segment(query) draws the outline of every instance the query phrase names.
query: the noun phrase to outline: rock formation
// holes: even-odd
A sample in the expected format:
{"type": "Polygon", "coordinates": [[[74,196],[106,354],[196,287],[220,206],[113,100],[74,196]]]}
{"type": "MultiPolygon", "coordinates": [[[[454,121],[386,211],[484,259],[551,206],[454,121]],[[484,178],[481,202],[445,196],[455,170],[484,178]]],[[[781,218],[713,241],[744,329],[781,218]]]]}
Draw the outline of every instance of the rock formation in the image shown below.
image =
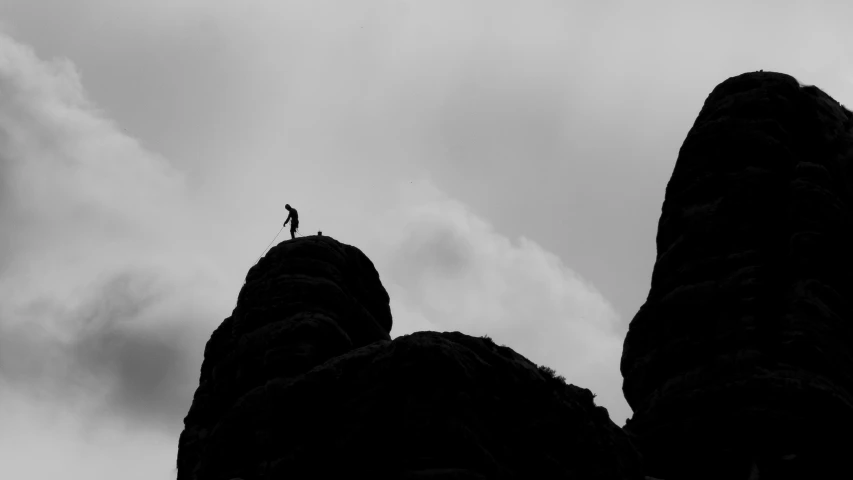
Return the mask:
{"type": "Polygon", "coordinates": [[[847,460],[853,444],[853,272],[853,115],[816,87],[802,87],[792,76],[756,71],[728,79],[712,90],[683,145],[667,188],[657,235],[657,256],[648,298],[630,324],[621,361],[624,395],[635,412],[623,431],[612,423],[604,407],[595,406],[591,391],[571,385],[506,347],[459,333],[421,332],[392,340],[389,298],[372,263],[360,250],[320,235],[281,242],[250,270],[232,315],[215,330],[206,346],[199,384],[179,441],[178,480],[373,478],[378,479],[662,479],[666,480],[844,478],[851,476],[847,460]]]}
{"type": "Polygon", "coordinates": [[[849,433],[853,425],[853,227],[853,115],[817,87],[803,87],[791,76],[768,72],[753,72],[728,79],[712,90],[682,147],[666,192],[657,237],[657,256],[647,300],[632,321],[624,345],[621,367],[624,378],[623,391],[635,414],[626,425],[647,461],[646,474],[668,480],[718,478],[747,479],[754,468],[758,478],[847,478],[853,474],[846,464],[853,446],[849,433]]]}
{"type": "Polygon", "coordinates": [[[233,314],[215,330],[206,347],[199,385],[179,442],[178,480],[375,478],[380,479],[576,479],[642,479],[639,456],[627,435],[611,421],[605,408],[595,405],[591,391],[567,384],[549,369],[538,367],[524,357],[487,339],[457,333],[422,332],[390,340],[391,318],[388,297],[370,260],[354,247],[343,245],[326,235],[283,241],[250,270],[233,314]]]}
{"type": "MultiPolygon", "coordinates": [[[[250,269],[233,313],[213,333],[205,348],[199,383],[181,435],[178,456],[179,478],[194,478],[192,474],[197,465],[204,466],[204,448],[231,410],[246,394],[265,385],[271,379],[296,377],[329,359],[379,340],[388,340],[392,322],[388,296],[372,263],[358,249],[332,241],[329,237],[306,237],[298,241],[287,241],[271,249],[263,259],[250,269]]],[[[239,444],[234,444],[234,453],[241,451],[239,444]]],[[[198,478],[219,478],[212,474],[198,478]]]]}

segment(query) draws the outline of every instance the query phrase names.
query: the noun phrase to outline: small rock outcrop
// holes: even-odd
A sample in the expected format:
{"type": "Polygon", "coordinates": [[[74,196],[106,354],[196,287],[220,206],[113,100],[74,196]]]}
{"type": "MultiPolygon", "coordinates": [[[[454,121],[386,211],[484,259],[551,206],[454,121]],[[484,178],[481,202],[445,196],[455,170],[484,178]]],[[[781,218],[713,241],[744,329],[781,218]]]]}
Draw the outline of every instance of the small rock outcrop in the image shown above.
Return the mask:
{"type": "Polygon", "coordinates": [[[611,421],[605,408],[595,405],[591,391],[568,384],[549,369],[539,367],[507,347],[457,332],[421,332],[390,340],[391,317],[389,299],[370,260],[359,251],[324,235],[283,241],[250,270],[232,316],[218,327],[207,344],[198,388],[178,445],[178,480],[375,478],[379,479],[643,479],[639,456],[628,436],[611,421]]]}
{"type": "Polygon", "coordinates": [[[632,321],[624,345],[621,365],[624,395],[635,413],[626,426],[647,461],[646,474],[668,480],[718,478],[845,478],[852,474],[845,464],[853,447],[849,433],[853,427],[853,133],[853,115],[817,87],[803,87],[792,77],[781,73],[755,72],[730,78],[713,89],[682,146],[665,196],[657,236],[657,256],[648,298],[632,321]]]}

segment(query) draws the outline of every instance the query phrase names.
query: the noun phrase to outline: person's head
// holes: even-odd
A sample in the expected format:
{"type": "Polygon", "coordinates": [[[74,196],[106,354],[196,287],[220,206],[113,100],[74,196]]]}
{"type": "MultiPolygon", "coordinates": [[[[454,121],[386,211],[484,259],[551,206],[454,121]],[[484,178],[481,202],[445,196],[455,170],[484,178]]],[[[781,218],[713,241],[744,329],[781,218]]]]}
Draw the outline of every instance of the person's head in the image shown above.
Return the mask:
{"type": "Polygon", "coordinates": [[[291,206],[288,204],[286,204],[285,207],[285,209],[289,211],[290,209],[291,211],[291,206]]]}

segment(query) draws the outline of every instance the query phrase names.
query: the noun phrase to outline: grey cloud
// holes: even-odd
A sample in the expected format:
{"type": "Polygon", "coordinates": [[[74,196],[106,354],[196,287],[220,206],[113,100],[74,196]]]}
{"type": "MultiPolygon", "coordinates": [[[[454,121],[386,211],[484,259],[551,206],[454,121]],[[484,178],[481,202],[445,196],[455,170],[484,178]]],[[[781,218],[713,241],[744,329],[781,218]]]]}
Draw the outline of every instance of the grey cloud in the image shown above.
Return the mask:
{"type": "Polygon", "coordinates": [[[399,249],[395,254],[395,259],[391,264],[392,272],[392,279],[403,285],[410,286],[417,286],[418,279],[429,273],[434,273],[443,278],[453,278],[464,274],[465,270],[472,267],[471,259],[472,251],[475,246],[458,230],[446,224],[432,220],[416,219],[404,227],[409,234],[399,243],[399,249]]]}
{"type": "Polygon", "coordinates": [[[67,60],[41,61],[30,48],[0,34],[0,223],[3,233],[0,243],[0,381],[53,409],[68,410],[88,423],[132,426],[176,433],[190,404],[204,343],[224,303],[222,285],[209,275],[215,270],[192,242],[198,236],[187,221],[195,211],[181,173],[164,158],[141,147],[89,101],[74,64],[67,60]]]}
{"type": "Polygon", "coordinates": [[[384,244],[376,249],[384,254],[374,259],[378,269],[391,274],[383,279],[390,294],[395,323],[392,335],[406,334],[419,329],[456,330],[472,335],[487,334],[536,362],[554,368],[572,382],[598,393],[599,403],[607,406],[614,420],[620,423],[631,413],[621,394],[619,364],[623,331],[611,303],[591,285],[534,242],[523,238],[513,241],[497,232],[486,222],[472,213],[465,205],[448,197],[426,181],[405,190],[392,213],[375,220],[384,244]]]}
{"type": "Polygon", "coordinates": [[[166,318],[149,319],[169,297],[182,294],[179,289],[171,289],[157,276],[143,272],[122,272],[88,292],[91,299],[71,311],[48,300],[35,301],[21,310],[15,322],[0,322],[0,375],[13,386],[43,401],[60,402],[74,409],[80,407],[89,414],[89,421],[102,422],[109,419],[175,432],[191,401],[195,378],[191,366],[198,362],[205,333],[195,327],[198,323],[191,312],[172,308],[166,318]],[[43,316],[49,317],[59,328],[43,326],[43,316]]]}

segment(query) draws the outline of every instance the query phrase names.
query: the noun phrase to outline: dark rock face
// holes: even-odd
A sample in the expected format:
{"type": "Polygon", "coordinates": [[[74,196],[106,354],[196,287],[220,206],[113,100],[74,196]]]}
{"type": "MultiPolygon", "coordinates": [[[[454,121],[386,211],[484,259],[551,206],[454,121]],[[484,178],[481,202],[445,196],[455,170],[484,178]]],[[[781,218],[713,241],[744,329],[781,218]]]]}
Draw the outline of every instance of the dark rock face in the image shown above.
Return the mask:
{"type": "Polygon", "coordinates": [[[849,433],[853,427],[853,179],[853,115],[816,87],[800,87],[795,79],[782,73],[758,72],[732,77],[713,89],[684,143],[666,191],[657,237],[657,257],[648,299],[632,321],[624,345],[621,367],[624,378],[623,391],[635,414],[625,427],[634,436],[647,461],[647,474],[666,479],[747,478],[754,462],[761,478],[842,478],[850,475],[849,469],[839,471],[853,447],[849,433]]]}
{"type": "Polygon", "coordinates": [[[590,390],[574,387],[507,348],[495,345],[491,340],[454,333],[421,332],[389,341],[391,321],[388,298],[370,261],[361,252],[325,236],[289,240],[277,246],[249,273],[233,316],[225,320],[208,341],[199,385],[179,443],[178,478],[182,480],[371,478],[376,479],[533,479],[642,479],[639,456],[626,434],[611,421],[605,408],[595,406],[590,390]]]}
{"type": "MultiPolygon", "coordinates": [[[[214,331],[206,346],[199,384],[179,442],[178,467],[180,478],[193,478],[194,468],[205,463],[204,450],[217,429],[237,402],[249,392],[276,378],[293,378],[334,357],[379,340],[388,340],[392,322],[388,296],[371,261],[357,248],[341,244],[329,237],[307,237],[294,241],[286,241],[272,248],[260,262],[250,269],[233,314],[214,331]]],[[[212,475],[198,478],[219,478],[212,475]]]]}
{"type": "Polygon", "coordinates": [[[380,341],[336,358],[294,379],[276,379],[244,396],[207,445],[207,461],[198,473],[200,478],[247,478],[306,479],[316,478],[628,478],[626,473],[640,467],[627,437],[611,422],[605,409],[594,405],[591,392],[547,377],[526,359],[485,339],[474,338],[458,333],[423,332],[388,341],[380,341]]]}
{"type": "Polygon", "coordinates": [[[712,91],[682,147],[667,190],[658,229],[657,258],[648,299],[631,323],[622,354],[623,391],[635,413],[622,432],[586,390],[566,383],[506,347],[459,333],[422,332],[390,341],[392,321],[388,296],[371,261],[359,250],[322,236],[293,239],[275,246],[248,274],[233,314],[216,329],[207,344],[199,384],[179,442],[178,475],[179,480],[358,478],[391,479],[454,478],[464,479],[529,478],[640,479],[644,474],[664,480],[848,478],[847,460],[853,444],[853,318],[853,115],[816,87],[801,87],[793,77],[778,73],[758,72],[730,78],[712,91]]]}

